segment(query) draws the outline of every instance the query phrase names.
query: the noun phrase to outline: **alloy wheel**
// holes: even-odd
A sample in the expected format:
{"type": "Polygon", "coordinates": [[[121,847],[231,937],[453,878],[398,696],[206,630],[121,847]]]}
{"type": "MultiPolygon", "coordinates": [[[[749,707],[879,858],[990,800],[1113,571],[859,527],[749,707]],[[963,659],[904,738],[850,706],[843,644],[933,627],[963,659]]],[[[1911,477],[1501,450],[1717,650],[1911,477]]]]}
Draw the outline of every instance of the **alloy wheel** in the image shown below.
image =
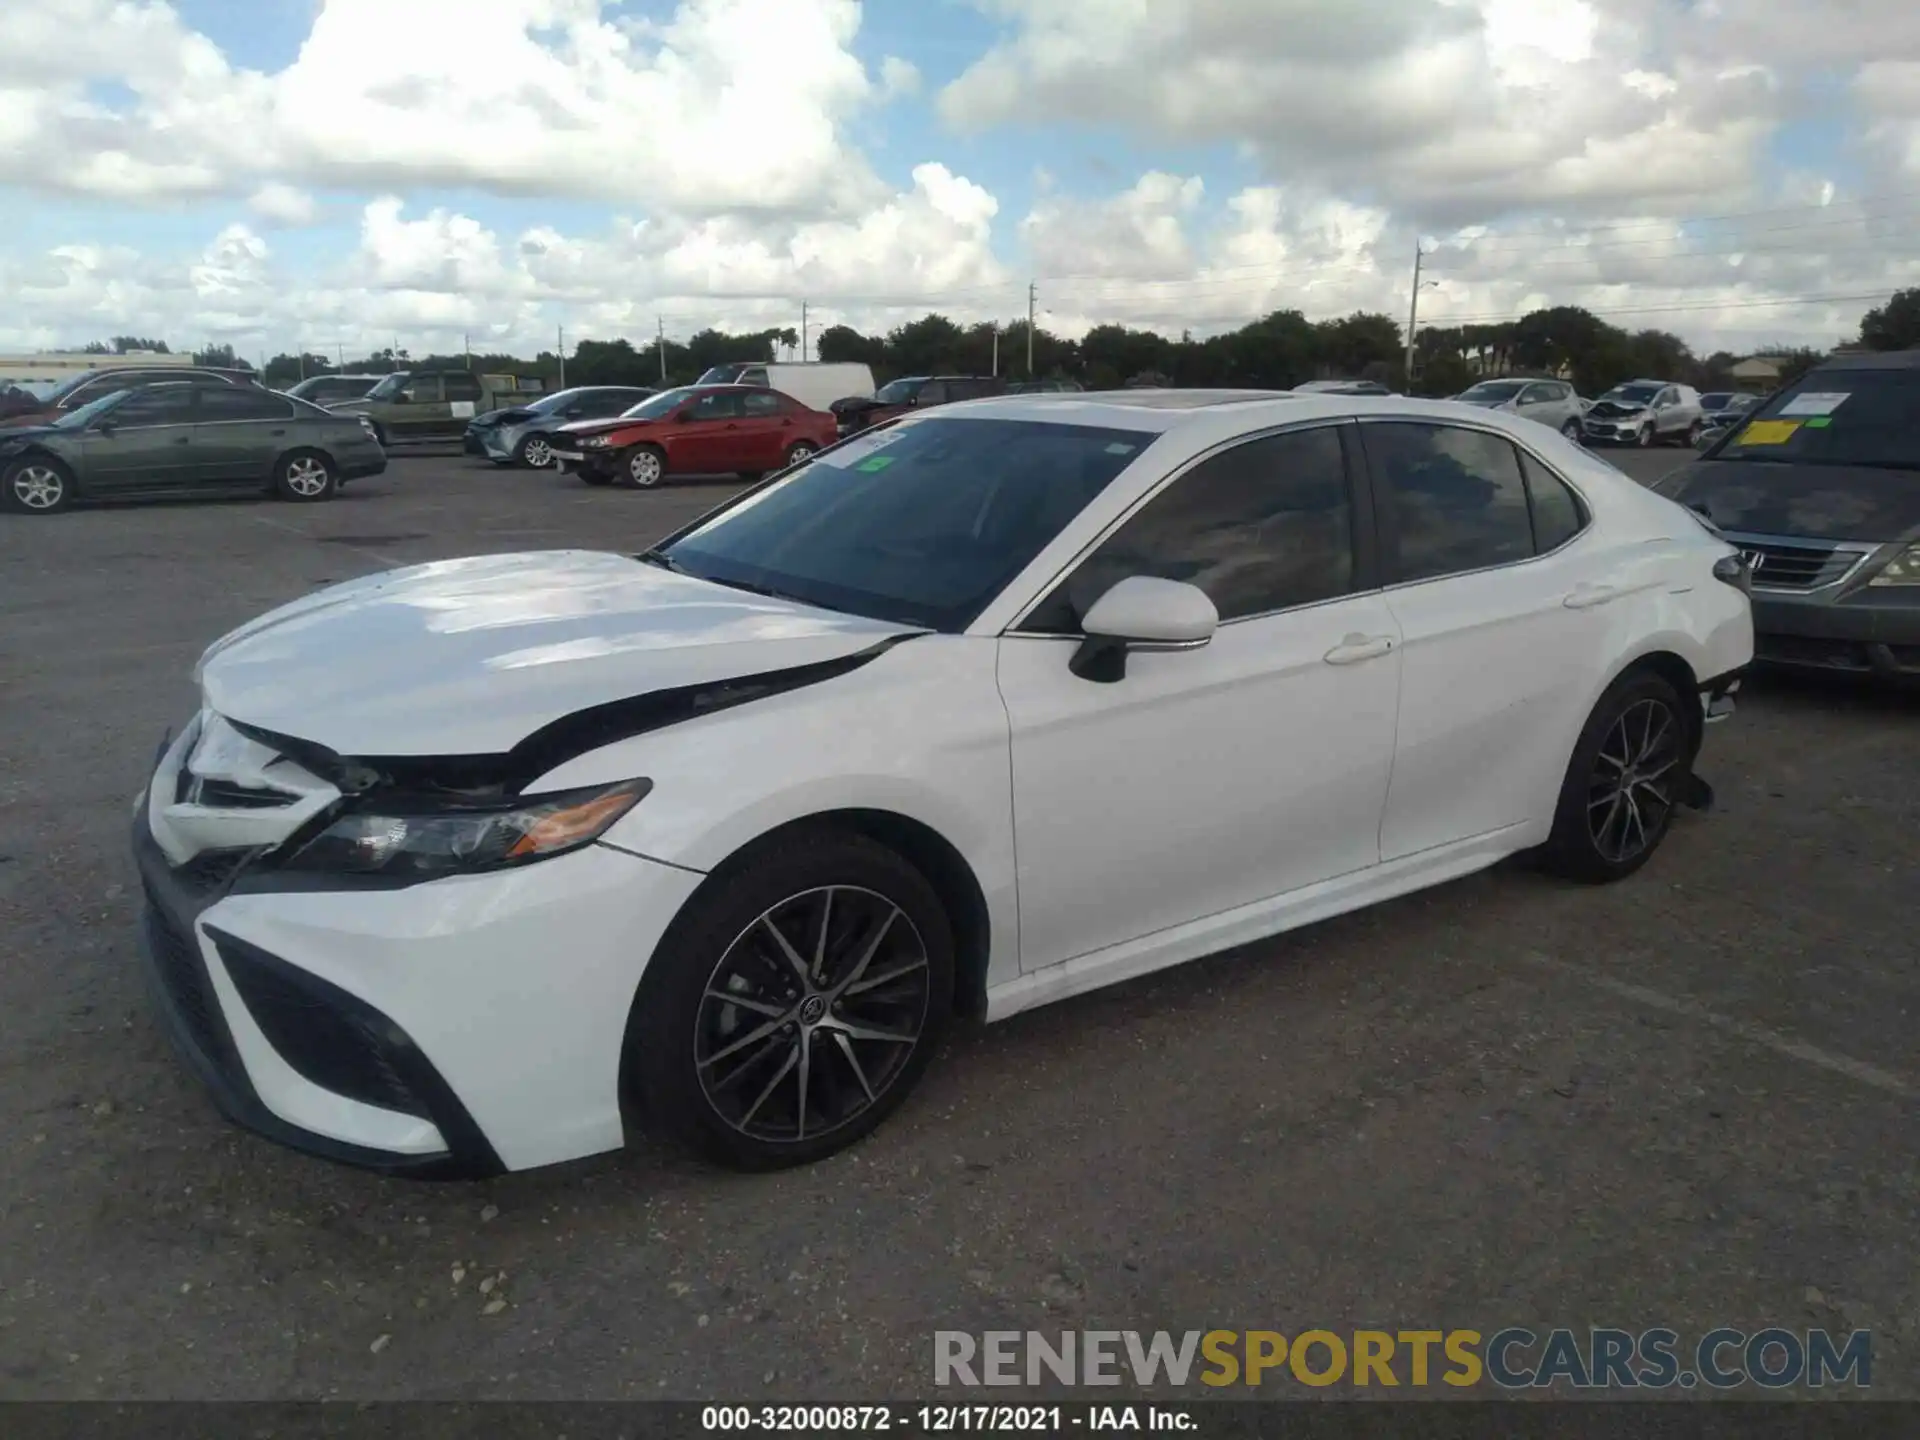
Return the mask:
{"type": "Polygon", "coordinates": [[[903,909],[885,896],[862,887],[830,886],[797,893],[763,912],[728,946],[707,982],[695,1020],[694,1059],[701,1089],[717,1117],[751,1140],[795,1143],[822,1137],[851,1123],[885,1096],[906,1067],[931,1015],[930,966],[923,938],[903,909]]]}
{"type": "Polygon", "coordinates": [[[531,467],[538,469],[550,467],[554,462],[552,449],[548,441],[542,437],[536,436],[527,440],[523,448],[524,461],[531,467]]]}
{"type": "Polygon", "coordinates": [[[312,456],[300,456],[289,462],[285,474],[286,483],[289,490],[302,498],[315,498],[326,493],[330,483],[329,472],[324,462],[312,456]]]}
{"type": "Polygon", "coordinates": [[[1610,863],[1621,864],[1636,858],[1657,840],[1673,809],[1680,764],[1682,729],[1679,718],[1666,702],[1650,698],[1636,701],[1622,712],[1602,741],[1588,785],[1588,830],[1597,851],[1610,863]]]}
{"type": "Polygon", "coordinates": [[[663,467],[659,455],[650,450],[642,449],[634,452],[628,462],[629,475],[635,485],[646,488],[657,485],[662,477],[663,467]]]}
{"type": "Polygon", "coordinates": [[[47,511],[57,508],[65,498],[66,484],[64,477],[56,470],[46,465],[28,464],[16,471],[12,478],[12,489],[17,500],[26,510],[47,511]]]}

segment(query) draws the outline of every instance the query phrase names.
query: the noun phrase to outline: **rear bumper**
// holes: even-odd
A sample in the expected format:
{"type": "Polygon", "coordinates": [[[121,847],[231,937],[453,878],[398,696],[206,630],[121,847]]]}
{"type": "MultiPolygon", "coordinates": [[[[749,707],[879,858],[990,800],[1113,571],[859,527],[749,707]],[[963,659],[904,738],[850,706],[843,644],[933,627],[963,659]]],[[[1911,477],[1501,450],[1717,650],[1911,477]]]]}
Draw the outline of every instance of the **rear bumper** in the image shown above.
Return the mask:
{"type": "Polygon", "coordinates": [[[1757,659],[1768,665],[1905,679],[1920,678],[1920,592],[1904,596],[1898,587],[1882,590],[1860,589],[1838,601],[1793,598],[1756,592],[1753,599],[1757,659]]]}
{"type": "Polygon", "coordinates": [[[342,458],[338,464],[338,474],[341,481],[379,475],[388,469],[388,460],[384,450],[372,455],[356,455],[342,458]]]}

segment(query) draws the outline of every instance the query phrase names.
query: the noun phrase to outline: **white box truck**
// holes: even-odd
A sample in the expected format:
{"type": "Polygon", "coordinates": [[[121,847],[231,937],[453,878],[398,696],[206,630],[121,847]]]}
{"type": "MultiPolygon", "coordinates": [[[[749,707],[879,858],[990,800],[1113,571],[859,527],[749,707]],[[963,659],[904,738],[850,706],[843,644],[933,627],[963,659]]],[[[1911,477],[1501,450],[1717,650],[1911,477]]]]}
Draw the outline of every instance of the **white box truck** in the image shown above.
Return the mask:
{"type": "Polygon", "coordinates": [[[863,363],[820,362],[790,363],[737,362],[712,367],[699,378],[698,384],[741,384],[766,386],[787,395],[814,410],[827,412],[834,401],[849,398],[873,399],[876,388],[870,367],[863,363]]]}

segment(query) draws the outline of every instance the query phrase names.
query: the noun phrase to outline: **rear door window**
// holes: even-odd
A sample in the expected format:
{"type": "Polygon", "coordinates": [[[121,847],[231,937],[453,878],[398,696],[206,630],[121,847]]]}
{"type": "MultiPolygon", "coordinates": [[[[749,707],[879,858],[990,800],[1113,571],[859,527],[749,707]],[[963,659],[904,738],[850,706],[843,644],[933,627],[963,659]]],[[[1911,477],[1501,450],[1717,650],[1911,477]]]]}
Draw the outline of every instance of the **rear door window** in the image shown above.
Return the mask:
{"type": "Polygon", "coordinates": [[[1403,581],[1419,581],[1502,565],[1534,555],[1532,519],[1518,453],[1509,440],[1491,433],[1442,424],[1385,421],[1360,426],[1388,534],[1397,545],[1397,577],[1403,581]]]}

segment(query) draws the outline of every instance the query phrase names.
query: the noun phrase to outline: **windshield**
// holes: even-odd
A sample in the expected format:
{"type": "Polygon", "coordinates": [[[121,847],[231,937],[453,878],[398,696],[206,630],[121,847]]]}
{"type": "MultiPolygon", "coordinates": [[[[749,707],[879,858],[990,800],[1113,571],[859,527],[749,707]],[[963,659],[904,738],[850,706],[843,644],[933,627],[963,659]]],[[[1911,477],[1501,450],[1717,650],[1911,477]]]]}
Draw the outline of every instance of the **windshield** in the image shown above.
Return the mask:
{"type": "Polygon", "coordinates": [[[1920,368],[1878,370],[1851,370],[1812,375],[1753,410],[1713,453],[1714,459],[1743,462],[1782,462],[1920,470],[1920,368]]]}
{"type": "Polygon", "coordinates": [[[1067,524],[1157,437],[1154,433],[1048,423],[940,418],[902,426],[836,447],[702,523],[661,551],[676,568],[723,584],[774,592],[821,607],[949,632],[960,632],[1067,524]]]}
{"type": "Polygon", "coordinates": [[[1616,387],[1602,396],[1602,401],[1620,405],[1641,407],[1651,404],[1664,387],[1651,384],[1629,384],[1616,387]]]}
{"type": "Polygon", "coordinates": [[[1521,381],[1489,381],[1474,385],[1457,397],[1463,401],[1507,401],[1518,395],[1527,382],[1521,381]]]}
{"type": "Polygon", "coordinates": [[[82,429],[94,418],[117,405],[131,392],[122,388],[65,413],[51,423],[54,429],[82,429]]]}
{"type": "Polygon", "coordinates": [[[1731,393],[1723,392],[1710,392],[1701,396],[1701,407],[1706,410],[1716,410],[1727,408],[1734,398],[1731,393]]]}
{"type": "Polygon", "coordinates": [[[711,368],[702,374],[696,383],[702,385],[732,384],[737,383],[744,372],[752,367],[752,362],[719,365],[711,368]]]}
{"type": "Polygon", "coordinates": [[[629,418],[645,420],[656,420],[668,416],[695,393],[693,387],[682,387],[662,392],[646,399],[623,412],[620,418],[629,418]]]}
{"type": "Polygon", "coordinates": [[[912,400],[926,384],[925,378],[913,379],[895,379],[876,391],[875,400],[882,404],[899,404],[912,400]]]}
{"type": "Polygon", "coordinates": [[[394,372],[378,382],[367,394],[364,398],[375,401],[388,401],[396,398],[408,383],[410,376],[408,372],[394,372]]]}

